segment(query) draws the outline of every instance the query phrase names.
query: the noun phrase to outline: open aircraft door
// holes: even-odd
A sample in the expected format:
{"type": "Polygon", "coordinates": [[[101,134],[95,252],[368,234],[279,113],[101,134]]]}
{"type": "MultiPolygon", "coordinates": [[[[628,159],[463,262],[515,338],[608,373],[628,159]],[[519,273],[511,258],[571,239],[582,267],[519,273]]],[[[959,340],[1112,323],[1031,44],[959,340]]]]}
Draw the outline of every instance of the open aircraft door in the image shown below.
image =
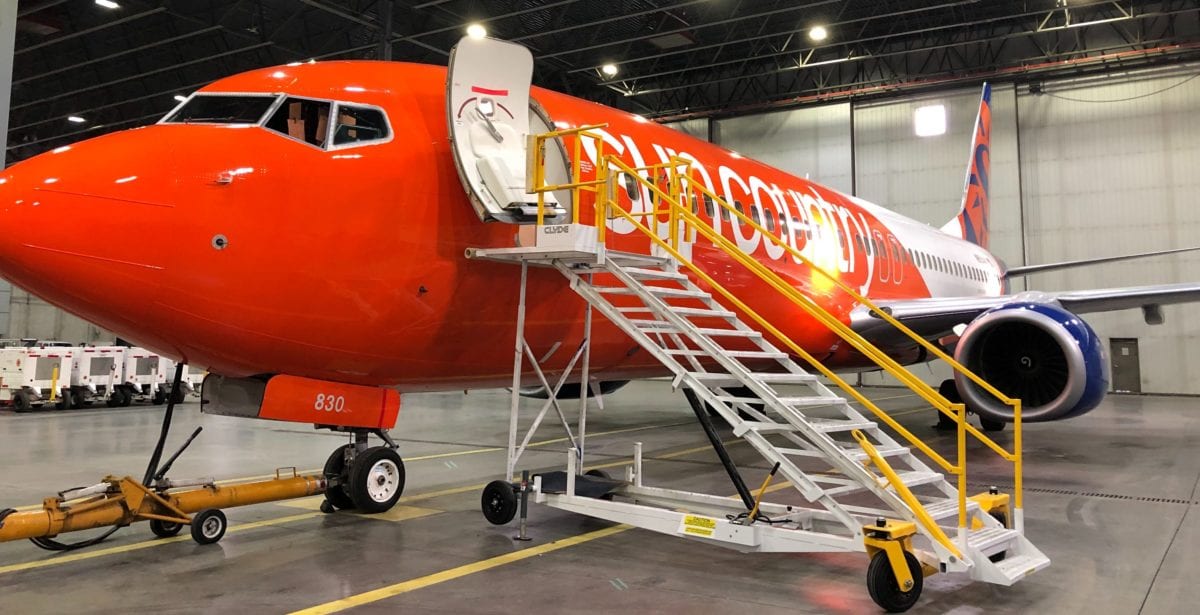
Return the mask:
{"type": "MultiPolygon", "coordinates": [[[[452,149],[461,181],[481,219],[518,223],[534,223],[537,215],[537,196],[526,192],[528,161],[528,135],[551,131],[553,124],[537,103],[530,98],[533,64],[532,54],[524,46],[488,38],[478,39],[465,37],[451,50],[447,82],[447,113],[452,149]]],[[[557,140],[547,144],[547,183],[565,183],[568,176],[565,152],[557,140]]],[[[568,212],[558,203],[570,201],[560,195],[546,194],[545,215],[549,223],[569,220],[568,212]]]]}

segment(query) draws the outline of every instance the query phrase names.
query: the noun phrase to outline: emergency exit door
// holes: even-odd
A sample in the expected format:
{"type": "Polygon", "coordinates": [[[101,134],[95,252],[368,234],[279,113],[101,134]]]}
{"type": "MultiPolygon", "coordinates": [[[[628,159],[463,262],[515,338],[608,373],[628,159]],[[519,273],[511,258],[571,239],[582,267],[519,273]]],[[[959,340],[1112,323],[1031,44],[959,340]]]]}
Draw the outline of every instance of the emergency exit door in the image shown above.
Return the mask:
{"type": "Polygon", "coordinates": [[[1138,339],[1134,338],[1111,338],[1110,343],[1110,350],[1112,373],[1112,384],[1113,392],[1126,393],[1141,393],[1140,365],[1138,339]]]}

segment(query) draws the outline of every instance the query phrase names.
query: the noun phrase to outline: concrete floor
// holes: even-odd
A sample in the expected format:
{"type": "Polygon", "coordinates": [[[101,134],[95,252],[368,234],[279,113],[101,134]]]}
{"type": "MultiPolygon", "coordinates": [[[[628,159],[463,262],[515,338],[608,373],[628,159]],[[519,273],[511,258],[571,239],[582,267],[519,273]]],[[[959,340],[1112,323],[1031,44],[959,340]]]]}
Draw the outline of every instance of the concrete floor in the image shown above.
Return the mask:
{"type": "MultiPolygon", "coordinates": [[[[479,513],[479,489],[503,472],[508,399],[504,391],[407,395],[397,430],[408,473],[406,495],[397,509],[380,517],[320,514],[315,499],[230,510],[231,531],[219,545],[200,547],[186,538],[155,541],[144,524],[126,528],[98,547],[65,555],[42,552],[26,542],[0,544],[0,613],[137,612],[174,613],[286,613],[387,587],[386,598],[358,605],[353,612],[465,613],[528,612],[583,613],[877,613],[864,587],[865,555],[747,555],[638,530],[595,535],[610,524],[543,507],[532,507],[529,544],[511,541],[515,528],[489,526],[479,513]],[[546,550],[532,557],[492,559],[528,548],[546,550]],[[579,535],[587,539],[567,547],[550,542],[579,535]]],[[[1027,535],[1054,560],[1051,567],[1010,588],[965,583],[956,578],[930,576],[914,613],[1189,613],[1200,600],[1198,485],[1200,481],[1200,413],[1193,398],[1112,397],[1093,413],[1071,421],[1026,428],[1027,535]]],[[[91,483],[107,473],[140,475],[158,431],[161,406],[19,414],[0,412],[2,507],[35,504],[55,490],[91,483]]],[[[591,465],[607,465],[618,474],[637,440],[645,442],[647,483],[729,495],[731,488],[686,406],[661,381],[633,384],[608,398],[605,409],[589,413],[591,465]]],[[[192,402],[179,411],[171,443],[177,443],[197,424],[206,430],[176,466],[173,477],[237,478],[270,474],[279,465],[315,470],[345,438],[296,425],[204,416],[192,402]]],[[[927,428],[933,418],[901,390],[876,388],[869,393],[942,451],[952,449],[952,438],[927,428]]],[[[560,429],[545,428],[525,460],[526,468],[556,468],[566,460],[560,429]]],[[[999,460],[972,446],[970,480],[976,487],[1012,482],[999,460]]],[[[752,485],[760,481],[766,467],[747,446],[729,449],[752,485]]]]}

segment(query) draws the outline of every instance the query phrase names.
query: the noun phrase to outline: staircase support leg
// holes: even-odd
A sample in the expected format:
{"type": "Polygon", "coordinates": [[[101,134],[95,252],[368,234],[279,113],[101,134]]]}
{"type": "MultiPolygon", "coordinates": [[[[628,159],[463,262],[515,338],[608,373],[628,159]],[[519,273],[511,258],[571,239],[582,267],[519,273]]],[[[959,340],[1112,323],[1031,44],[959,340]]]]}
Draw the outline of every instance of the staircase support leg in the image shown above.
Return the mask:
{"type": "Polygon", "coordinates": [[[524,334],[528,264],[522,261],[514,351],[513,379],[511,393],[510,417],[505,480],[512,480],[516,462],[516,443],[520,397],[522,365],[525,346],[524,334]]]}
{"type": "Polygon", "coordinates": [[[708,415],[703,401],[689,388],[685,387],[683,391],[697,418],[739,495],[747,510],[752,510],[755,500],[729,456],[727,451],[708,415]]]}

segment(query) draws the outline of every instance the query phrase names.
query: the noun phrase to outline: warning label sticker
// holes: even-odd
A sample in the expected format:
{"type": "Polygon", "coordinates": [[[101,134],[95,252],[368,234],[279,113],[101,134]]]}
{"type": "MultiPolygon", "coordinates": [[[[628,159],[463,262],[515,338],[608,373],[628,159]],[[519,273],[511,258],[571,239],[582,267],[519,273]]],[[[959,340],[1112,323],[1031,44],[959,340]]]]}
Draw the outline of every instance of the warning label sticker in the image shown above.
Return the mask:
{"type": "Polygon", "coordinates": [[[685,515],[682,520],[679,532],[682,534],[703,537],[712,537],[715,531],[718,521],[717,519],[695,515],[685,515]]]}

